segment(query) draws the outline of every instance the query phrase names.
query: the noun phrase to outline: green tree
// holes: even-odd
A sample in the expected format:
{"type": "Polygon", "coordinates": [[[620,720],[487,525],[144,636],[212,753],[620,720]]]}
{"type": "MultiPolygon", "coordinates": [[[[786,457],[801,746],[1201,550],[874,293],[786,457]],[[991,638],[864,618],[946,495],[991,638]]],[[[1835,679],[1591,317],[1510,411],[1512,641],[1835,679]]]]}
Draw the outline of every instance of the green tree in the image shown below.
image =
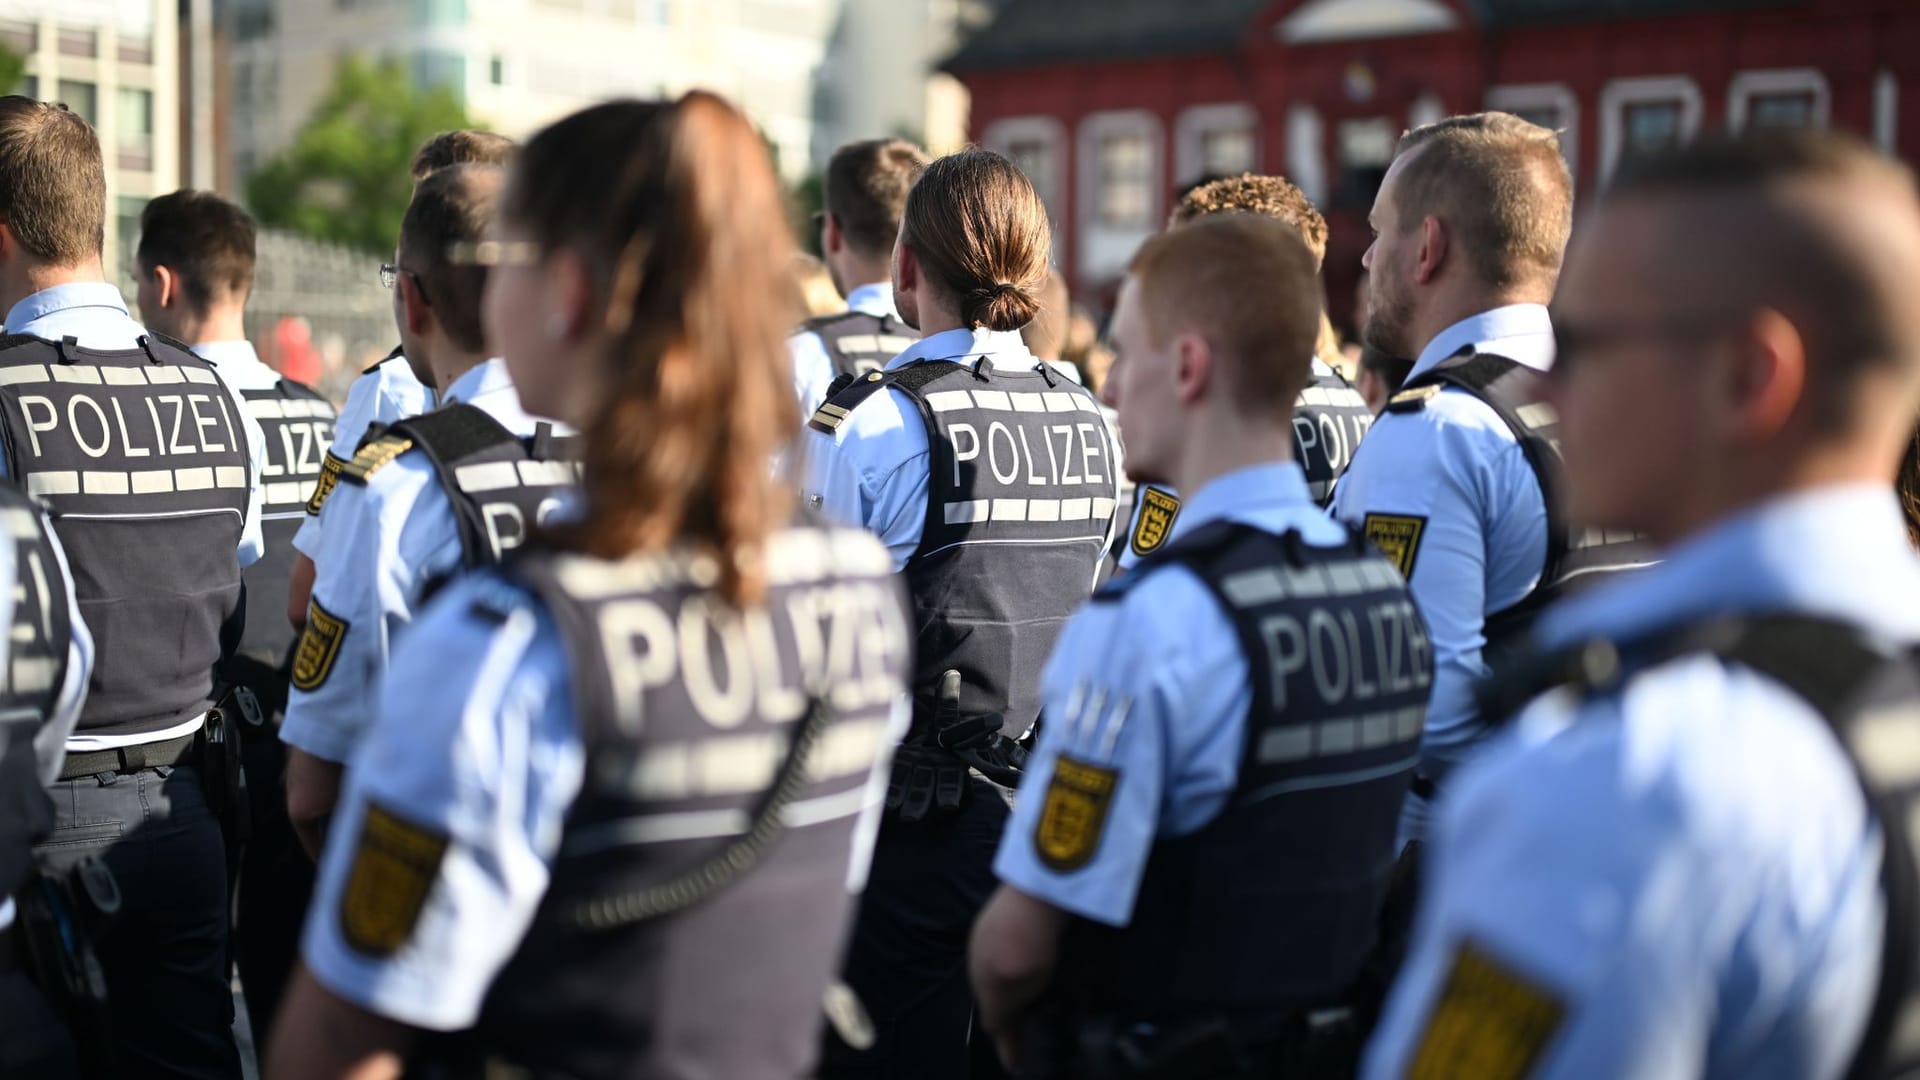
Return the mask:
{"type": "Polygon", "coordinates": [[[413,187],[408,167],[418,146],[436,132],[473,126],[459,98],[448,87],[419,88],[397,62],[374,65],[349,57],[339,67],[334,83],[289,148],[257,171],[247,184],[249,205],[261,223],[374,253],[392,252],[413,187]]]}
{"type": "Polygon", "coordinates": [[[0,44],[0,94],[12,94],[21,92],[24,86],[26,61],[25,57],[0,44]]]}

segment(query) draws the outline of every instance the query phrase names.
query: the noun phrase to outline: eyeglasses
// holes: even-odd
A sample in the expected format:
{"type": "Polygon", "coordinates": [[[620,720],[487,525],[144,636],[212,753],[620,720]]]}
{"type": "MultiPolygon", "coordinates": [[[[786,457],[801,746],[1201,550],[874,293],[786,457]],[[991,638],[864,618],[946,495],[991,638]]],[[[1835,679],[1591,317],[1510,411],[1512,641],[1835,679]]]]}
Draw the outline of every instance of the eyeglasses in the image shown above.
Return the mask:
{"type": "Polygon", "coordinates": [[[486,240],[457,242],[448,246],[447,260],[454,265],[491,267],[539,265],[545,255],[541,244],[529,241],[486,240]]]}
{"type": "Polygon", "coordinates": [[[1577,357],[1603,349],[1634,343],[1670,343],[1691,344],[1706,340],[1726,329],[1729,321],[1725,315],[1703,315],[1652,319],[1638,322],[1614,321],[1584,326],[1556,316],[1553,322],[1556,355],[1552,372],[1560,377],[1567,374],[1577,357]]]}
{"type": "Polygon", "coordinates": [[[401,274],[405,274],[413,280],[415,288],[424,304],[432,305],[420,274],[391,263],[382,263],[379,270],[380,281],[383,288],[391,290],[401,274]]]}

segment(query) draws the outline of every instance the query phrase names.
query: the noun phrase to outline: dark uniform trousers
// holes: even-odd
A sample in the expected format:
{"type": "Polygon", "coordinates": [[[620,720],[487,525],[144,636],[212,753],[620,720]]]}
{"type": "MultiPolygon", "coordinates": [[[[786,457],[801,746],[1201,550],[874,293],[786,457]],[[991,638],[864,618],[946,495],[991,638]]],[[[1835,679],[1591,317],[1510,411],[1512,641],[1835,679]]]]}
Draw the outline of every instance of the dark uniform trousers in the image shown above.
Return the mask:
{"type": "MultiPolygon", "coordinates": [[[[42,1080],[65,1080],[81,1076],[73,1042],[45,998],[24,973],[16,970],[0,970],[0,1077],[42,1080]]],[[[0,949],[13,948],[13,943],[0,933],[0,949]]]]}
{"type": "Polygon", "coordinates": [[[121,894],[121,907],[94,942],[105,975],[115,1044],[120,1058],[104,1076],[136,1078],[238,1078],[241,1074],[238,1050],[232,1035],[232,999],[227,976],[229,942],[225,853],[220,826],[204,796],[198,769],[184,765],[61,780],[48,789],[55,806],[55,831],[36,849],[56,871],[94,855],[113,871],[121,894]]]}
{"type": "Polygon", "coordinates": [[[234,912],[234,956],[256,1045],[264,1046],[299,955],[298,947],[316,877],[316,865],[300,845],[287,814],[285,792],[285,750],[272,727],[259,731],[247,731],[243,749],[252,817],[248,838],[241,852],[234,912]]]}
{"type": "Polygon", "coordinates": [[[856,1052],[831,1032],[826,1040],[819,1076],[826,1080],[885,1078],[892,1080],[949,1080],[999,1073],[988,1047],[978,1068],[971,1066],[968,1045],[974,1010],[965,962],[972,923],[998,884],[991,867],[1010,809],[1002,789],[974,777],[970,794],[959,811],[908,823],[891,814],[883,817],[846,964],[845,977],[873,1021],[877,1041],[869,1051],[856,1052]]]}

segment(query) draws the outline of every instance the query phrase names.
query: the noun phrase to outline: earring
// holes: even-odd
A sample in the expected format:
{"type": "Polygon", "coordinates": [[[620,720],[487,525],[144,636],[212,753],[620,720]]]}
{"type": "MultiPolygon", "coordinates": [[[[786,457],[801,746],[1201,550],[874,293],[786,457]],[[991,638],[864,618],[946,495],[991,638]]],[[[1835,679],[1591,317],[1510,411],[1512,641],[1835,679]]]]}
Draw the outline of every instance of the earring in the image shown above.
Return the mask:
{"type": "Polygon", "coordinates": [[[566,337],[569,327],[569,322],[565,316],[560,314],[554,314],[549,319],[546,326],[546,333],[550,340],[558,341],[566,337]]]}

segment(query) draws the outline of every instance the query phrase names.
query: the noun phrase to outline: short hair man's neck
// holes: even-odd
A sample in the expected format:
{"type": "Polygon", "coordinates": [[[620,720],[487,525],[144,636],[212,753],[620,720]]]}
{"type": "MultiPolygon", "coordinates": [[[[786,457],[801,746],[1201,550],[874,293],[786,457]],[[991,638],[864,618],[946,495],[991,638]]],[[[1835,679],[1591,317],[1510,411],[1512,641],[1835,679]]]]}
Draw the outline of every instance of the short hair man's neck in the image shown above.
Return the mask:
{"type": "Polygon", "coordinates": [[[1291,409],[1283,416],[1254,418],[1225,409],[1215,409],[1205,413],[1192,413],[1187,418],[1192,434],[1168,480],[1183,494],[1196,492],[1223,476],[1241,469],[1264,465],[1288,463],[1294,459],[1294,448],[1291,409]]]}
{"type": "Polygon", "coordinates": [[[428,365],[432,373],[434,388],[437,395],[445,395],[454,383],[491,358],[487,351],[471,352],[458,348],[443,335],[438,335],[429,355],[428,365]]]}
{"type": "Polygon", "coordinates": [[[213,302],[204,314],[184,314],[177,320],[174,330],[162,330],[180,340],[193,345],[247,340],[244,325],[244,298],[236,301],[213,302]]]}
{"type": "Polygon", "coordinates": [[[38,292],[64,285],[75,284],[107,284],[102,260],[96,256],[90,260],[78,264],[61,266],[37,263],[31,264],[19,263],[0,272],[0,289],[4,289],[4,296],[0,296],[7,309],[38,292]]]}
{"type": "Polygon", "coordinates": [[[843,298],[850,297],[854,291],[866,286],[891,284],[890,254],[884,253],[877,257],[865,257],[848,250],[833,259],[832,274],[843,298]]]}
{"type": "Polygon", "coordinates": [[[1498,308],[1523,304],[1548,305],[1552,298],[1552,285],[1519,285],[1497,290],[1475,282],[1461,287],[1448,288],[1435,294],[1415,312],[1410,344],[1414,360],[1444,331],[1462,321],[1498,308]]]}

